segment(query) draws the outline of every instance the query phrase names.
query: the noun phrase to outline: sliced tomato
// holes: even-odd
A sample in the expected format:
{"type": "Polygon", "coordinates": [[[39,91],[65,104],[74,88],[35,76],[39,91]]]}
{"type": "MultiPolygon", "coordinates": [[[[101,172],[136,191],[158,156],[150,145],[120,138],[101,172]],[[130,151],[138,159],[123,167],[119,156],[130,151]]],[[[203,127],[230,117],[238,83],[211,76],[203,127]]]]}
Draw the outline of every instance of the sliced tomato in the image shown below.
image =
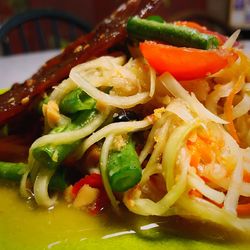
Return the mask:
{"type": "Polygon", "coordinates": [[[140,44],[140,49],[144,57],[155,70],[160,74],[167,72],[171,73],[177,80],[191,80],[205,77],[218,71],[224,68],[231,63],[235,61],[238,57],[238,55],[232,51],[226,50],[221,48],[214,50],[203,50],[191,48],[177,47],[172,46],[158,43],[151,41],[146,41],[141,43],[140,44]]]}
{"type": "Polygon", "coordinates": [[[192,28],[202,33],[216,36],[219,41],[219,45],[225,44],[224,43],[229,38],[217,32],[207,29],[207,27],[201,25],[195,22],[187,21],[177,21],[173,23],[180,26],[186,26],[190,28],[192,28]]]}

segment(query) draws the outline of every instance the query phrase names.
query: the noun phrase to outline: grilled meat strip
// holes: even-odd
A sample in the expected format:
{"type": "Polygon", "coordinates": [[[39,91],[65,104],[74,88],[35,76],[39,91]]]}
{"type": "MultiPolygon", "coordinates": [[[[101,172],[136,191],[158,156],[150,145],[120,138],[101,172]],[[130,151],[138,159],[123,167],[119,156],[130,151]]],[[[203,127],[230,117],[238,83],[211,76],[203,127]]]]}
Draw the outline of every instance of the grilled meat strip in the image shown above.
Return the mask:
{"type": "Polygon", "coordinates": [[[21,84],[15,83],[9,91],[2,95],[0,95],[0,125],[5,123],[22,114],[24,110],[28,110],[27,106],[32,104],[36,97],[40,95],[53,86],[57,85],[64,79],[68,77],[71,68],[92,58],[105,54],[108,49],[120,43],[125,40],[127,35],[126,30],[126,23],[129,17],[132,16],[137,15],[141,17],[145,17],[152,13],[157,6],[162,1],[158,0],[129,0],[128,2],[123,4],[111,14],[111,16],[105,19],[90,33],[81,37],[64,49],[62,53],[46,62],[33,76],[21,84]]]}

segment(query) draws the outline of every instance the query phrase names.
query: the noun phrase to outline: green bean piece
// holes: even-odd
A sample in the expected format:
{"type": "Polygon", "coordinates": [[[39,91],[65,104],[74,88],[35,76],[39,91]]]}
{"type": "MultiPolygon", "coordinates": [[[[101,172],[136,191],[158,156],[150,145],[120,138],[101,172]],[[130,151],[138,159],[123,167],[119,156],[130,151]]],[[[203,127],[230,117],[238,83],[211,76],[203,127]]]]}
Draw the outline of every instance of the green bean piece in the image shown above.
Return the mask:
{"type": "Polygon", "coordinates": [[[127,27],[128,34],[134,38],[142,40],[155,40],[165,42],[172,45],[182,47],[191,47],[201,49],[208,49],[217,48],[219,44],[218,40],[215,36],[202,33],[194,29],[188,27],[180,26],[170,23],[166,22],[162,23],[155,21],[144,19],[137,17],[133,17],[128,20],[127,27]]]}
{"type": "Polygon", "coordinates": [[[53,169],[57,168],[58,165],[63,162],[68,155],[75,150],[75,148],[79,145],[79,141],[78,143],[74,142],[75,143],[68,144],[56,145],[50,144],[39,147],[34,149],[33,151],[33,155],[35,158],[37,160],[45,166],[49,168],[53,168],[53,169]]]}
{"type": "Polygon", "coordinates": [[[49,189],[52,190],[56,190],[60,191],[60,190],[62,191],[68,187],[68,184],[66,180],[65,173],[65,169],[61,168],[59,168],[52,177],[49,184],[49,189]]]}
{"type": "Polygon", "coordinates": [[[145,19],[149,20],[161,23],[164,23],[166,21],[160,16],[156,15],[152,15],[150,16],[149,16],[145,19]]]}
{"type": "MultiPolygon", "coordinates": [[[[34,157],[36,160],[49,168],[55,169],[56,168],[61,164],[70,153],[74,151],[81,141],[79,140],[68,144],[58,144],[60,145],[52,144],[47,144],[43,146],[39,147],[33,149],[32,153],[34,157]]],[[[83,110],[85,111],[77,112],[72,118],[72,122],[69,124],[65,126],[60,126],[55,128],[50,132],[53,133],[57,133],[69,131],[73,131],[77,129],[79,129],[85,126],[90,120],[94,118],[96,114],[96,110],[83,110]]]]}
{"type": "Polygon", "coordinates": [[[0,178],[2,179],[6,179],[14,181],[18,181],[22,178],[21,177],[25,172],[27,168],[27,164],[23,163],[16,163],[4,162],[0,161],[0,178]]]}
{"type": "MultiPolygon", "coordinates": [[[[4,179],[17,182],[21,180],[22,176],[26,171],[28,167],[28,165],[24,163],[20,163],[4,162],[0,161],[0,179],[4,179]]],[[[49,184],[49,189],[54,190],[64,190],[68,185],[65,179],[65,171],[62,169],[58,169],[54,175],[53,175],[49,184]]]]}
{"type": "MultiPolygon", "coordinates": [[[[72,122],[68,124],[64,130],[65,131],[72,131],[76,129],[82,128],[83,127],[91,121],[96,115],[98,111],[95,109],[88,109],[90,110],[86,110],[80,111],[76,113],[71,115],[71,120],[72,122]]],[[[57,131],[56,129],[55,131],[57,131]]]]}
{"type": "Polygon", "coordinates": [[[61,113],[66,114],[71,114],[75,113],[79,111],[91,109],[95,108],[96,102],[93,98],[86,94],[82,89],[78,88],[77,88],[66,95],[62,100],[59,106],[61,113]]]}
{"type": "Polygon", "coordinates": [[[142,172],[138,156],[136,152],[134,144],[130,138],[128,142],[120,151],[112,151],[109,156],[107,166],[107,170],[111,187],[113,191],[122,192],[126,191],[130,188],[134,186],[141,180],[142,172]]]}

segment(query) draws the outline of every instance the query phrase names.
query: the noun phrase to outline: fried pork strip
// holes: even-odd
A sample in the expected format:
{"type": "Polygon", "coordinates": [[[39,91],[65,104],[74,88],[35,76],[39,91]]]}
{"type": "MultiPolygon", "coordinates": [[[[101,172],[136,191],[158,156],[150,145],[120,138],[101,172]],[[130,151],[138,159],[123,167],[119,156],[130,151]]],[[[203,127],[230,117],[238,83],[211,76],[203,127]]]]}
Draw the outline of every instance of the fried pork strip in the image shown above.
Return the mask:
{"type": "Polygon", "coordinates": [[[81,37],[64,49],[62,53],[46,62],[33,76],[21,84],[14,84],[10,90],[4,94],[0,96],[0,125],[6,123],[27,110],[27,106],[31,105],[36,97],[40,95],[53,86],[58,84],[69,75],[71,68],[92,58],[105,54],[109,49],[125,40],[127,35],[125,26],[128,19],[131,16],[137,15],[141,17],[145,17],[152,13],[161,1],[159,0],[129,0],[128,2],[123,4],[111,14],[111,16],[105,19],[90,33],[81,37]]]}

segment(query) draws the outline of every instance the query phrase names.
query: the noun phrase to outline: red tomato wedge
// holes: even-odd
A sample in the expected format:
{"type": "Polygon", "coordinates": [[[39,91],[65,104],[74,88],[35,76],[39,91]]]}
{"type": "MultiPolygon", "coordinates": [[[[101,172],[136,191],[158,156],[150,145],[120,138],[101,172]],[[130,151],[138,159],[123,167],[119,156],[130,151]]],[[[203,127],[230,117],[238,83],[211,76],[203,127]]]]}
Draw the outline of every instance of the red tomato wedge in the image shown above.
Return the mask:
{"type": "Polygon", "coordinates": [[[158,43],[151,41],[146,41],[141,43],[140,44],[140,49],[144,57],[153,68],[160,74],[167,72],[171,73],[177,80],[191,80],[205,77],[218,71],[224,68],[231,63],[235,61],[238,57],[238,55],[232,51],[222,49],[222,48],[214,50],[203,50],[191,48],[177,47],[172,46],[158,43]]]}

